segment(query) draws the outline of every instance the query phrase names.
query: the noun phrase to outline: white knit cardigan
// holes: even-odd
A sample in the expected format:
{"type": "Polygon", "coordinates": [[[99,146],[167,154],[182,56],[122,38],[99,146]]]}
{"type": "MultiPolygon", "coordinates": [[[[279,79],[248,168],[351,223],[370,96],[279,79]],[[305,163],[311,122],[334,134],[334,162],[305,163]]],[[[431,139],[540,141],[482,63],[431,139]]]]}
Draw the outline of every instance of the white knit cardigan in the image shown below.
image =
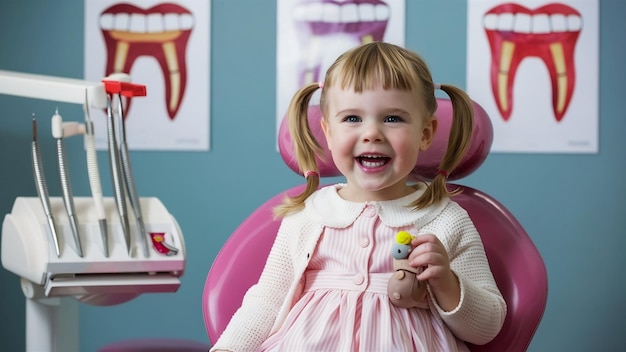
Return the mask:
{"type": "Polygon", "coordinates": [[[259,282],[248,290],[240,308],[233,316],[229,324],[211,350],[254,351],[269,335],[280,327],[289,311],[301,294],[303,285],[303,274],[325,227],[344,228],[352,224],[368,204],[376,206],[381,222],[390,227],[416,226],[421,234],[432,233],[441,240],[449,255],[451,268],[459,279],[461,290],[461,301],[453,311],[445,312],[436,303],[430,293],[430,300],[448,327],[459,339],[476,344],[484,344],[497,335],[503,323],[506,312],[506,305],[493,279],[480,237],[467,212],[456,203],[448,199],[427,208],[415,211],[406,206],[424,192],[424,186],[415,185],[417,191],[410,195],[396,200],[379,202],[357,203],[344,201],[336,191],[346,185],[339,184],[322,188],[308,198],[304,210],[284,217],[259,282]]]}

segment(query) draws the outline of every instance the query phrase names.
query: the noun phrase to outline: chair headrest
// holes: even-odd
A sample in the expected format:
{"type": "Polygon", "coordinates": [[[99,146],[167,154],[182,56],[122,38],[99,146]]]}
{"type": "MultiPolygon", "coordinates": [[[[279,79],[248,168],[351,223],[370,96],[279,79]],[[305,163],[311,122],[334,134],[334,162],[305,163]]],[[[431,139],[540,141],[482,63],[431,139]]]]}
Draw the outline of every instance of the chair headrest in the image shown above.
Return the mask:
{"type": "MultiPolygon", "coordinates": [[[[490,150],[493,140],[493,128],[489,117],[485,110],[477,103],[472,101],[474,108],[474,120],[473,135],[466,154],[459,165],[449,176],[448,180],[456,180],[467,176],[476,170],[485,160],[490,150]]],[[[430,180],[435,177],[439,169],[439,164],[446,151],[452,119],[452,105],[450,99],[437,98],[438,107],[435,113],[438,120],[438,128],[433,141],[429,149],[419,154],[415,171],[422,179],[430,180]]],[[[320,124],[322,113],[319,105],[311,105],[308,110],[309,125],[314,136],[324,151],[324,160],[318,159],[320,177],[332,177],[341,175],[334,163],[320,124]]],[[[296,160],[292,140],[289,134],[288,121],[285,115],[279,128],[278,139],[279,150],[282,158],[289,168],[298,174],[300,173],[296,160]]]]}

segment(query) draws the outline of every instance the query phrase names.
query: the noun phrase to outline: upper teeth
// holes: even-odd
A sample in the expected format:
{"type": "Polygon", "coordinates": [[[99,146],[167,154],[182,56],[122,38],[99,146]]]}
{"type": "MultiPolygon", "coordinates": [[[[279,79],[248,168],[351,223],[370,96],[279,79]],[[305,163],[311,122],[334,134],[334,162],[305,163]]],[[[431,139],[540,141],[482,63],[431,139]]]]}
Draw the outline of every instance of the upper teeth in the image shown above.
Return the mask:
{"type": "Polygon", "coordinates": [[[187,13],[182,14],[172,13],[165,14],[155,13],[145,15],[136,13],[131,14],[125,13],[119,13],[115,14],[109,13],[105,13],[100,18],[100,25],[101,29],[106,30],[125,31],[143,33],[156,33],[168,31],[185,30],[192,29],[194,21],[192,15],[187,13]]]}
{"type": "Polygon", "coordinates": [[[582,27],[582,20],[580,16],[576,15],[552,14],[553,15],[543,14],[538,14],[532,15],[521,13],[514,14],[510,13],[504,13],[500,14],[488,14],[484,16],[484,27],[489,30],[512,31],[522,33],[535,33],[537,34],[544,33],[574,31],[579,31],[582,27]]]}
{"type": "Polygon", "coordinates": [[[296,7],[293,14],[294,19],[298,21],[318,21],[332,23],[348,23],[374,21],[386,21],[389,17],[389,9],[387,5],[381,4],[348,4],[342,5],[338,4],[317,2],[315,3],[303,4],[296,7]]]}

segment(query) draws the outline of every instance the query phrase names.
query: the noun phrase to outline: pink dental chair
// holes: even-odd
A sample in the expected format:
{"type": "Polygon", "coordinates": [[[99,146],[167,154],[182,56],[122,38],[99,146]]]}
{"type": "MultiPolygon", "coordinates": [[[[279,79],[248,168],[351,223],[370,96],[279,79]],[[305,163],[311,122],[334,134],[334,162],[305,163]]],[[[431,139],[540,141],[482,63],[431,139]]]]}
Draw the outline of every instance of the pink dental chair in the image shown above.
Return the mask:
{"type": "MultiPolygon", "coordinates": [[[[543,260],[530,238],[516,219],[502,204],[481,191],[462,185],[450,184],[450,188],[462,188],[462,193],[452,198],[468,211],[482,238],[489,261],[497,283],[507,303],[508,309],[504,325],[498,336],[488,344],[480,346],[470,346],[471,351],[526,351],[543,315],[547,300],[547,275],[543,260]]],[[[205,283],[202,306],[209,341],[216,341],[241,303],[244,294],[259,278],[280,223],[272,218],[272,208],[281,202],[285,194],[293,195],[301,192],[303,185],[290,189],[269,199],[247,218],[233,233],[218,254],[209,272],[205,283]]],[[[491,123],[486,113],[479,105],[475,104],[475,125],[472,143],[462,163],[450,177],[451,181],[467,176],[480,166],[485,159],[491,146],[493,134],[491,123]]],[[[449,100],[439,99],[437,112],[439,127],[435,141],[427,152],[421,153],[416,169],[417,173],[427,179],[434,176],[446,147],[452,114],[449,100]]],[[[333,164],[319,125],[321,114],[316,106],[309,109],[310,125],[314,134],[326,152],[326,162],[319,162],[321,177],[339,176],[333,164]]],[[[279,133],[279,146],[283,159],[291,169],[298,173],[298,169],[292,154],[292,145],[284,122],[279,133]]]]}

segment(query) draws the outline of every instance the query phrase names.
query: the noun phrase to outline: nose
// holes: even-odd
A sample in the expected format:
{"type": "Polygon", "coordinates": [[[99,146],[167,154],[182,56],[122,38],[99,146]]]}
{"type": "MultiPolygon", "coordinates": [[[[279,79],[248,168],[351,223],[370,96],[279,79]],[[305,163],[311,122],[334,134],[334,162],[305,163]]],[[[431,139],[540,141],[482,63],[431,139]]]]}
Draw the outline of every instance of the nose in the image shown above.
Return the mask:
{"type": "Polygon", "coordinates": [[[368,123],[363,126],[363,132],[362,136],[363,142],[372,142],[379,143],[384,140],[384,135],[382,131],[380,126],[376,123],[368,123]]]}

